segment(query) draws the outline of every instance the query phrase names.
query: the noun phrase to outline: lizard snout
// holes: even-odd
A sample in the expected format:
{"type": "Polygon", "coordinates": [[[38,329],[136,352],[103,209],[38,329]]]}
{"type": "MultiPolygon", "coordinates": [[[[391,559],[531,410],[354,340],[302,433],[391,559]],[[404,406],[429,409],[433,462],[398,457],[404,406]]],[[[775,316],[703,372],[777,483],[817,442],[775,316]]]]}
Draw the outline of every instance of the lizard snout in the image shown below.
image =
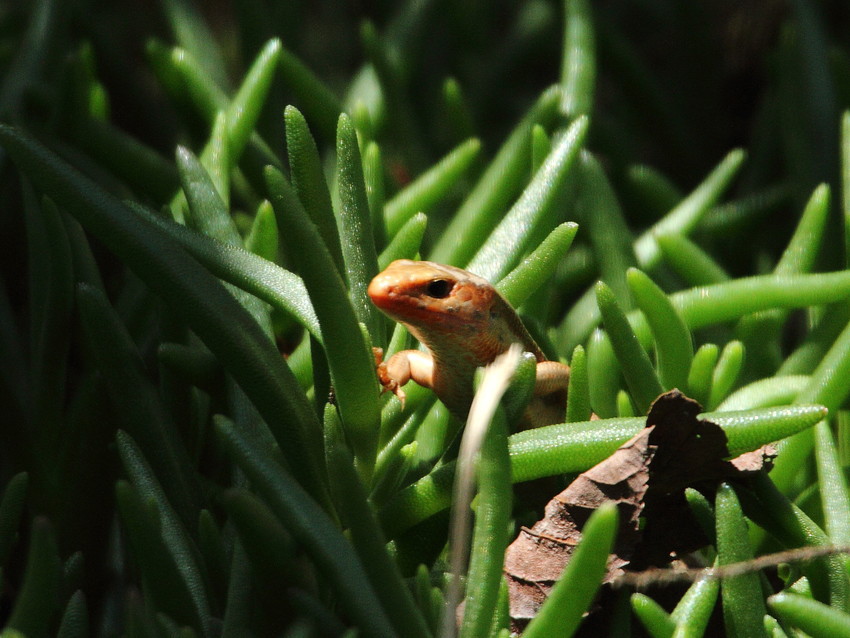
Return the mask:
{"type": "Polygon", "coordinates": [[[395,282],[392,277],[387,277],[384,273],[380,273],[372,279],[367,289],[367,293],[371,300],[379,307],[381,307],[381,302],[391,296],[396,287],[395,282]]]}

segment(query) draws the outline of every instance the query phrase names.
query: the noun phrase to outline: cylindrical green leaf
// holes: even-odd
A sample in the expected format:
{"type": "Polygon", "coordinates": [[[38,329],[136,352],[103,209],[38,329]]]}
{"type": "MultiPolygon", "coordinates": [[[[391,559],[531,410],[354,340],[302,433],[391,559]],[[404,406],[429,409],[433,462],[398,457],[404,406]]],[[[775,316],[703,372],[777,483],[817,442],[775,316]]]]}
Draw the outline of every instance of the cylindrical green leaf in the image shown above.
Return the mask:
{"type": "Polygon", "coordinates": [[[764,628],[770,638],[789,638],[788,634],[785,632],[780,623],[775,617],[768,615],[764,617],[764,628]]]}
{"type": "Polygon", "coordinates": [[[567,221],[555,228],[538,247],[531,252],[526,258],[494,286],[512,306],[519,307],[546,281],[552,276],[561,260],[569,249],[578,230],[578,225],[567,221]]]}
{"type": "MultiPolygon", "coordinates": [[[[226,208],[230,202],[230,175],[232,166],[230,156],[230,142],[228,136],[226,114],[222,111],[217,114],[214,120],[210,137],[200,156],[200,163],[208,173],[216,191],[226,208]]],[[[178,166],[180,162],[180,151],[183,147],[178,146],[178,166]]],[[[227,219],[223,225],[227,229],[227,222],[233,222],[227,219]]],[[[238,231],[234,236],[238,240],[238,231]]],[[[226,241],[223,236],[217,237],[226,241]]]]}
{"type": "MultiPolygon", "coordinates": [[[[600,270],[597,277],[613,288],[617,297],[627,304],[631,303],[624,275],[628,268],[637,264],[633,246],[633,237],[626,223],[615,193],[598,160],[586,150],[580,154],[580,186],[575,208],[575,215],[580,224],[587,229],[592,249],[600,270]]],[[[568,311],[557,328],[558,340],[569,348],[585,341],[601,318],[592,287],[568,311]]]]}
{"type": "Polygon", "coordinates": [[[727,281],[731,278],[716,261],[696,244],[682,235],[672,233],[670,234],[656,235],[655,240],[667,264],[691,286],[710,285],[727,281]]]}
{"type": "Polygon", "coordinates": [[[733,199],[719,205],[714,206],[699,222],[698,229],[706,234],[720,238],[731,237],[752,227],[757,221],[787,205],[792,189],[787,182],[781,182],[747,194],[737,199],[733,199]]]}
{"type": "Polygon", "coordinates": [[[420,564],[417,569],[413,577],[411,586],[413,589],[417,604],[422,612],[426,614],[430,629],[434,634],[438,630],[439,622],[441,618],[439,611],[436,615],[432,613],[432,595],[431,597],[432,588],[429,570],[424,564],[420,564]]]}
{"type": "Polygon", "coordinates": [[[175,0],[167,0],[161,5],[169,26],[177,42],[194,56],[199,62],[204,73],[206,81],[215,86],[223,88],[227,87],[226,66],[222,53],[217,40],[197,6],[175,0]]]}
{"type": "Polygon", "coordinates": [[[483,442],[477,467],[478,489],[475,511],[475,524],[471,545],[472,549],[467,576],[466,593],[463,620],[459,634],[461,638],[474,638],[487,635],[492,623],[503,577],[504,554],[508,540],[507,531],[512,512],[511,468],[507,444],[507,426],[503,413],[498,413],[493,419],[483,442]]]}
{"type": "Polygon", "coordinates": [[[676,622],[673,638],[701,638],[705,634],[706,628],[715,605],[721,582],[717,579],[701,579],[694,583],[682,597],[671,614],[671,618],[676,622]]]}
{"type": "Polygon", "coordinates": [[[600,271],[600,279],[613,289],[617,296],[627,308],[631,304],[625,278],[627,269],[636,265],[636,259],[633,247],[633,236],[627,225],[621,208],[613,188],[600,163],[593,154],[583,150],[580,156],[579,163],[581,182],[575,213],[580,224],[588,229],[589,238],[598,260],[600,271]]]}
{"type": "Polygon", "coordinates": [[[278,266],[274,263],[238,247],[222,243],[192,231],[181,225],[154,214],[140,207],[133,207],[134,212],[176,241],[213,274],[263,300],[274,308],[292,316],[316,338],[322,341],[319,323],[302,279],[293,273],[278,266]]]}
{"type": "Polygon", "coordinates": [[[374,242],[376,247],[386,245],[386,231],[384,221],[385,193],[384,178],[384,167],[380,148],[376,142],[368,142],[363,153],[363,175],[369,210],[374,242]]]}
{"type": "Polygon", "coordinates": [[[820,493],[826,531],[832,543],[841,546],[850,546],[850,493],[847,482],[828,421],[823,420],[814,427],[815,443],[815,455],[818,473],[818,488],[820,493]]]}
{"type": "Polygon", "coordinates": [[[157,505],[151,501],[144,501],[133,487],[125,481],[119,481],[116,486],[116,500],[121,521],[125,529],[129,547],[140,572],[143,594],[159,609],[181,623],[200,629],[202,622],[186,580],[182,576],[174,560],[174,555],[168,551],[161,535],[160,522],[157,505]]]}
{"type": "Polygon", "coordinates": [[[149,146],[108,122],[89,118],[76,120],[68,133],[79,147],[94,158],[109,167],[110,172],[120,178],[136,193],[150,197],[153,201],[161,203],[169,200],[179,186],[178,176],[173,163],[149,146]]]}
{"type": "Polygon", "coordinates": [[[252,617],[251,612],[256,594],[254,587],[256,575],[247,557],[242,542],[237,539],[233,546],[233,558],[230,571],[231,576],[228,585],[226,608],[222,622],[222,635],[232,635],[246,626],[250,626],[252,617]]]}
{"type": "Polygon", "coordinates": [[[643,625],[653,638],[671,638],[675,630],[676,626],[670,615],[657,603],[650,597],[640,593],[633,593],[630,599],[632,609],[643,625]]]}
{"type": "Polygon", "coordinates": [[[359,321],[366,325],[371,335],[377,336],[380,341],[382,323],[378,309],[371,303],[366,292],[370,282],[377,273],[377,259],[370,213],[363,175],[362,162],[355,130],[350,118],[343,113],[339,119],[337,134],[337,185],[339,192],[340,209],[337,217],[340,236],[345,238],[341,245],[351,302],[359,321]]]}
{"type": "Polygon", "coordinates": [[[491,629],[489,635],[490,638],[508,638],[510,635],[509,625],[510,621],[509,608],[509,592],[507,582],[503,579],[501,582],[492,620],[491,629]]]}
{"type": "Polygon", "coordinates": [[[200,232],[225,243],[241,246],[241,238],[234,222],[229,213],[221,192],[214,183],[209,172],[189,149],[178,145],[175,155],[183,190],[190,208],[192,226],[200,232]]]}
{"type": "Polygon", "coordinates": [[[355,550],[388,618],[393,625],[398,635],[409,635],[413,637],[426,637],[430,635],[422,615],[417,608],[397,565],[390,557],[383,534],[377,522],[360,479],[354,468],[353,459],[346,444],[335,406],[328,404],[324,408],[325,446],[331,492],[343,523],[348,529],[355,550]]]}
{"type": "Polygon", "coordinates": [[[643,164],[638,164],[628,167],[626,174],[628,182],[628,190],[648,213],[660,217],[675,207],[681,200],[683,196],[678,187],[665,175],[655,167],[643,164]]]}
{"type": "Polygon", "coordinates": [[[842,207],[844,231],[845,264],[850,266],[850,111],[844,111],[841,118],[841,177],[842,207]]]}
{"type": "Polygon", "coordinates": [[[475,133],[475,126],[470,106],[458,81],[451,77],[446,79],[443,85],[442,95],[446,118],[446,126],[451,134],[451,139],[458,140],[472,137],[475,133]]]}
{"type": "Polygon", "coordinates": [[[13,608],[5,626],[17,630],[29,638],[39,638],[49,636],[48,631],[56,610],[56,598],[59,588],[61,576],[61,563],[58,553],[57,541],[52,526],[46,518],[37,517],[33,522],[30,538],[28,554],[22,582],[18,585],[13,608]]]}
{"type": "Polygon", "coordinates": [[[299,110],[292,106],[287,106],[284,116],[286,127],[286,142],[292,186],[308,215],[316,226],[340,274],[345,273],[339,234],[331,202],[331,198],[318,149],[305,119],[299,110]]]}
{"type": "Polygon", "coordinates": [[[193,54],[183,47],[178,46],[159,53],[156,48],[149,49],[149,55],[160,64],[153,65],[155,69],[159,68],[159,75],[162,79],[164,73],[173,76],[174,80],[163,82],[166,87],[170,86],[174,89],[178,88],[186,92],[201,116],[211,123],[218,112],[226,107],[229,100],[222,87],[211,81],[193,54]]]}
{"type": "Polygon", "coordinates": [[[376,461],[376,469],[373,481],[374,488],[370,498],[376,506],[383,505],[389,496],[396,493],[400,486],[400,482],[405,473],[417,463],[418,442],[413,440],[419,425],[419,420],[411,416],[404,425],[381,450],[376,461]]]}
{"type": "Polygon", "coordinates": [[[516,423],[521,419],[524,412],[534,394],[534,389],[536,381],[536,368],[537,362],[534,356],[528,352],[523,352],[516,368],[513,373],[510,383],[502,398],[501,403],[506,415],[509,426],[516,423]]]}
{"type": "Polygon", "coordinates": [[[378,258],[378,269],[383,270],[393,261],[397,259],[415,259],[419,253],[427,225],[427,217],[421,213],[417,213],[406,222],[391,239],[378,258]]]}
{"type": "Polygon", "coordinates": [[[199,514],[197,535],[198,541],[198,548],[201,555],[200,561],[206,568],[209,585],[210,598],[215,609],[215,602],[226,600],[226,588],[230,576],[229,561],[230,555],[225,546],[221,530],[209,510],[203,509],[199,514]]]}
{"type": "Polygon", "coordinates": [[[746,314],[772,308],[798,308],[841,301],[850,295],[850,273],[842,271],[807,275],[766,275],[741,278],[724,283],[690,289],[671,295],[671,300],[692,330],[725,321],[738,318],[746,314]]]}
{"type": "Polygon", "coordinates": [[[404,161],[410,170],[420,172],[426,164],[425,153],[425,146],[419,118],[415,116],[405,82],[405,77],[398,65],[392,57],[390,40],[387,36],[381,37],[373,22],[367,19],[361,23],[360,37],[363,48],[377,78],[381,96],[386,105],[385,111],[388,133],[398,141],[398,148],[404,156],[404,161]]]}
{"type": "MultiPolygon", "coordinates": [[[[179,575],[191,597],[194,612],[203,623],[207,623],[211,615],[208,596],[205,585],[206,575],[199,560],[197,548],[167,497],[162,485],[162,480],[155,476],[147,459],[131,437],[124,432],[119,430],[116,435],[116,442],[125,470],[140,498],[147,504],[152,503],[156,506],[160,523],[160,532],[165,550],[171,555],[179,575]]],[[[140,561],[146,560],[144,556],[139,556],[140,561]]]]}
{"type": "MultiPolygon", "coordinates": [[[[227,244],[242,247],[242,239],[228,210],[210,176],[195,156],[186,148],[178,147],[176,155],[182,185],[189,207],[191,224],[204,234],[227,244]]],[[[238,288],[233,294],[251,314],[257,322],[271,338],[272,326],[267,306],[252,295],[238,288]]]]}
{"type": "Polygon", "coordinates": [[[594,412],[602,418],[608,418],[616,416],[617,412],[616,399],[620,386],[620,368],[609,338],[600,328],[593,332],[588,343],[587,357],[588,365],[588,376],[591,406],[594,412]]]}
{"type": "MultiPolygon", "coordinates": [[[[850,294],[850,272],[837,272],[806,275],[764,275],[741,278],[724,283],[694,288],[671,294],[669,298],[687,325],[692,330],[740,318],[751,313],[774,308],[800,308],[815,305],[829,304],[846,299],[850,294]]],[[[577,332],[563,322],[557,331],[566,344],[584,341],[598,321],[598,313],[591,307],[593,299],[584,297],[575,305],[584,304],[581,315],[576,318],[582,326],[577,332]]],[[[640,340],[647,343],[650,335],[646,322],[638,313],[629,313],[629,319],[640,340]]]]}
{"type": "MultiPolygon", "coordinates": [[[[557,424],[517,433],[509,437],[514,482],[564,473],[583,471],[601,461],[645,426],[645,418],[616,418],[577,423],[557,424]]],[[[826,415],[823,406],[810,406],[791,406],[731,412],[705,413],[699,416],[712,421],[722,427],[727,436],[730,456],[736,456],[788,435],[810,428],[826,415]]]]}
{"type": "MultiPolygon", "coordinates": [[[[284,584],[287,576],[293,577],[293,559],[296,555],[297,549],[288,531],[259,497],[243,489],[229,489],[222,494],[222,504],[241,541],[241,544],[254,567],[267,583],[284,584]]],[[[311,575],[307,573],[304,578],[305,582],[309,580],[311,575]]]]}
{"type": "Polygon", "coordinates": [[[582,538],[570,561],[542,607],[523,633],[524,638],[552,638],[572,636],[592,601],[601,583],[616,532],[618,519],[616,506],[607,502],[593,513],[582,530],[582,538]]]}
{"type": "Polygon", "coordinates": [[[658,375],[665,390],[676,388],[686,388],[688,375],[693,357],[693,344],[690,332],[682,319],[664,292],[643,272],[633,268],[627,272],[627,282],[637,305],[646,319],[651,331],[655,345],[658,375]]]}
{"type": "Polygon", "coordinates": [[[392,237],[417,212],[429,213],[435,205],[452,192],[459,180],[468,173],[479,153],[481,144],[478,139],[469,139],[458,146],[387,201],[384,211],[388,236],[392,237]]]}
{"type": "Polygon", "coordinates": [[[787,624],[800,630],[813,638],[850,638],[850,614],[824,604],[801,595],[787,592],[781,592],[768,599],[768,606],[787,624]]]}
{"type": "Polygon", "coordinates": [[[776,375],[808,375],[817,368],[838,337],[850,322],[850,302],[839,302],[827,306],[816,325],[810,329],[805,339],[782,363],[776,371],[776,375]]]}
{"type": "Polygon", "coordinates": [[[68,237],[56,204],[45,198],[40,203],[29,187],[24,194],[24,212],[26,227],[29,297],[29,325],[31,362],[29,368],[31,386],[27,400],[28,417],[44,439],[42,445],[53,445],[47,440],[58,435],[66,392],[68,360],[70,341],[68,326],[72,316],[75,275],[68,237]]]}
{"type": "Polygon", "coordinates": [[[663,391],[660,382],[647,354],[638,341],[618,303],[611,288],[601,281],[596,284],[597,300],[606,330],[609,336],[632,396],[640,413],[646,414],[651,404],[663,391]]]}
{"type": "Polygon", "coordinates": [[[744,346],[740,341],[734,340],[726,344],[721,352],[713,373],[709,395],[706,405],[707,409],[714,410],[721,401],[727,396],[734,385],[740,373],[744,363],[744,346]]]}
{"type": "MultiPolygon", "coordinates": [[[[766,612],[760,581],[757,573],[749,573],[724,579],[721,584],[721,593],[726,631],[729,636],[740,638],[751,636],[760,638],[765,635],[762,620],[766,612]]],[[[718,561],[719,566],[753,559],[753,553],[749,540],[747,525],[734,490],[727,484],[722,484],[718,489],[715,503],[718,561]]]]}
{"type": "Polygon", "coordinates": [[[788,375],[759,380],[740,388],[730,395],[717,407],[718,411],[737,410],[792,404],[796,397],[809,383],[809,377],[804,375],[788,375]]]}
{"type": "Polygon", "coordinates": [[[703,344],[696,352],[693,357],[687,383],[688,391],[688,395],[697,401],[702,404],[706,403],[710,394],[714,371],[719,355],[719,349],[716,344],[703,344]]]}
{"type": "MultiPolygon", "coordinates": [[[[845,381],[850,375],[850,323],[832,346],[811,376],[809,384],[796,398],[796,403],[820,403],[830,410],[837,410],[850,393],[850,385],[845,381]]],[[[800,465],[806,462],[812,451],[814,443],[813,432],[807,432],[783,443],[780,448],[780,453],[772,473],[772,478],[781,491],[785,491],[789,488],[800,465]]]]}
{"type": "Polygon", "coordinates": [[[277,258],[279,239],[278,231],[273,208],[268,201],[264,199],[258,207],[249,232],[244,241],[245,249],[254,254],[270,262],[275,262],[277,258]]]}
{"type": "Polygon", "coordinates": [[[591,3],[586,0],[564,0],[564,40],[561,67],[561,83],[563,90],[560,109],[564,115],[571,118],[580,115],[590,115],[592,110],[596,75],[596,55],[591,3]]]}
{"type": "Polygon", "coordinates": [[[531,160],[531,170],[532,176],[540,168],[551,151],[551,140],[544,127],[536,123],[532,129],[532,136],[531,143],[532,147],[531,160]]]}
{"type": "Polygon", "coordinates": [[[731,457],[759,448],[768,443],[809,429],[826,416],[827,412],[823,405],[795,405],[752,409],[750,410],[709,412],[703,414],[704,417],[715,422],[723,428],[728,440],[727,446],[731,457]]]}
{"type": "Polygon", "coordinates": [[[585,350],[579,345],[574,348],[570,364],[570,376],[568,390],[566,410],[566,422],[570,423],[590,420],[591,414],[588,373],[585,350]]]}
{"type": "Polygon", "coordinates": [[[741,166],[746,155],[740,148],[730,152],[694,191],[683,200],[661,220],[637,239],[634,247],[640,266],[645,270],[654,268],[660,258],[660,251],[655,236],[673,233],[685,235],[696,225],[705,213],[720,197],[729,185],[741,166]]]}
{"type": "Polygon", "coordinates": [[[341,103],[328,86],[288,49],[281,47],[279,68],[286,87],[291,90],[296,96],[295,104],[301,109],[314,124],[322,137],[327,140],[334,139],[338,118],[343,109],[341,103]]]}
{"type": "Polygon", "coordinates": [[[617,416],[621,418],[635,417],[635,409],[629,394],[623,390],[617,392],[617,416]]]}
{"type": "Polygon", "coordinates": [[[830,210],[830,187],[826,184],[820,184],[813,192],[807,203],[793,235],[774,270],[775,274],[796,274],[810,272],[815,263],[822,246],[823,236],[830,210]]]}
{"type": "Polygon", "coordinates": [[[503,212],[520,191],[527,178],[530,163],[531,143],[530,138],[533,125],[539,123],[546,127],[554,121],[558,110],[561,92],[559,87],[552,87],[543,93],[502,146],[434,246],[430,256],[433,261],[461,266],[466,265],[498,222],[503,212]]]}
{"type": "Polygon", "coordinates": [[[56,634],[56,638],[85,638],[90,635],[89,626],[88,613],[85,596],[81,590],[76,590],[72,595],[68,602],[63,613],[62,619],[56,634]]]}
{"type": "Polygon", "coordinates": [[[281,54],[282,45],[280,39],[272,39],[261,50],[252,64],[241,85],[228,106],[226,114],[229,148],[229,159],[232,166],[236,164],[255,127],[276,71],[281,54]]]}
{"type": "MultiPolygon", "coordinates": [[[[830,539],[800,508],[790,502],[766,474],[759,473],[754,475],[751,484],[753,494],[741,490],[740,494],[749,518],[771,533],[785,548],[793,548],[805,545],[818,546],[829,544],[830,539]]],[[[812,561],[804,566],[804,572],[808,579],[813,595],[821,601],[829,601],[834,607],[845,610],[848,603],[848,577],[844,567],[844,560],[834,555],[812,561]]]]}
{"type": "Polygon", "coordinates": [[[468,264],[469,270],[491,281],[501,279],[518,261],[527,248],[532,233],[542,231],[547,233],[555,224],[547,228],[537,228],[546,221],[560,200],[559,196],[565,179],[570,172],[584,140],[588,127],[588,119],[582,115],[567,129],[517,201],[505,215],[468,264]]]}
{"type": "Polygon", "coordinates": [[[375,458],[380,419],[377,384],[373,355],[367,349],[344,284],[316,227],[309,219],[284,176],[274,168],[268,167],[265,175],[280,228],[287,228],[288,244],[301,267],[301,272],[322,327],[323,343],[327,355],[336,398],[347,434],[364,472],[369,475],[375,458]]]}
{"type": "MultiPolygon", "coordinates": [[[[774,270],[774,274],[796,274],[810,272],[820,251],[827,219],[830,209],[829,203],[830,199],[828,186],[820,185],[812,194],[793,235],[774,270]]],[[[779,310],[759,313],[742,318],[737,327],[736,332],[743,341],[750,355],[747,362],[748,372],[751,376],[771,376],[778,366],[781,358],[781,329],[789,313],[779,310]]]]}

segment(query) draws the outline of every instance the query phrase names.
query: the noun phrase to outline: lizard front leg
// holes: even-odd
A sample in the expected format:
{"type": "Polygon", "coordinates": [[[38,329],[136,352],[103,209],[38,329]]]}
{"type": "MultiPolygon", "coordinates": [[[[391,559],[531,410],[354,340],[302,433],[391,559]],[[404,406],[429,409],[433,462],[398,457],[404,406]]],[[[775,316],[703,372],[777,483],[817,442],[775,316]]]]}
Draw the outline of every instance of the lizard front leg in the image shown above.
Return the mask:
{"type": "Polygon", "coordinates": [[[376,360],[378,378],[384,390],[391,391],[400,399],[403,405],[406,396],[401,387],[411,380],[424,387],[433,389],[434,362],[432,356],[428,353],[417,350],[406,350],[395,353],[387,361],[383,361],[383,353],[381,349],[374,348],[376,360]]]}

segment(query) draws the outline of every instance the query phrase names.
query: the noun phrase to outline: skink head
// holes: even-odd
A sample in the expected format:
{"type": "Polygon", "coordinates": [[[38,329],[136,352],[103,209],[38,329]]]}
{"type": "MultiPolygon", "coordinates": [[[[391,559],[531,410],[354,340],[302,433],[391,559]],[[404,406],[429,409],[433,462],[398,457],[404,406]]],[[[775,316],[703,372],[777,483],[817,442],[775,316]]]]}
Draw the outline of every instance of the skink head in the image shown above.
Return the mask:
{"type": "Polygon", "coordinates": [[[406,324],[419,334],[433,332],[445,333],[452,332],[474,333],[484,328],[490,320],[490,311],[498,295],[490,284],[484,279],[458,268],[426,261],[398,260],[393,262],[369,284],[368,293],[374,304],[393,319],[406,324]]]}
{"type": "Polygon", "coordinates": [[[374,304],[392,319],[405,325],[414,336],[430,350],[443,374],[448,374],[455,380],[471,387],[471,378],[476,367],[485,365],[507,349],[511,343],[519,343],[540,361],[545,360],[545,356],[523,326],[515,312],[487,280],[461,269],[426,261],[399,260],[392,263],[369,284],[368,293],[374,304]]]}

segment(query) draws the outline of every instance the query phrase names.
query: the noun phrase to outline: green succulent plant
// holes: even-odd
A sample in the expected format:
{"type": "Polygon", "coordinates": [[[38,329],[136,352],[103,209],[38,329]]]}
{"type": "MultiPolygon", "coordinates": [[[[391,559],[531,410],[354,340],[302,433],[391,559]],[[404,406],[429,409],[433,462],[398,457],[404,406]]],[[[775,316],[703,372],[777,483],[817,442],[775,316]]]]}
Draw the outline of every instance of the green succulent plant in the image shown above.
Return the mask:
{"type": "Polygon", "coordinates": [[[808,563],[697,580],[673,599],[622,587],[597,598],[619,521],[616,508],[604,505],[589,518],[572,560],[523,636],[580,636],[595,603],[605,605],[606,630],[616,636],[644,630],[653,636],[850,636],[847,548],[850,544],[847,399],[850,392],[850,111],[846,9],[837,2],[731,7],[710,3],[470,2],[375,2],[355,7],[239,0],[208,7],[186,0],[131,6],[37,0],[0,9],[0,222],[5,240],[0,291],[0,615],[4,637],[73,636],[507,636],[511,630],[503,555],[523,521],[511,506],[514,484],[584,473],[642,430],[655,397],[675,387],[697,400],[726,436],[731,457],[780,441],[773,471],[686,496],[709,541],[697,557],[720,568],[781,550],[815,548],[808,563]],[[413,341],[370,303],[365,290],[376,273],[396,258],[424,258],[464,267],[490,280],[519,312],[546,353],[573,366],[564,423],[510,434],[533,382],[533,366],[523,360],[486,433],[474,471],[478,484],[468,570],[451,573],[447,548],[460,423],[425,389],[408,385],[406,403],[380,395],[372,346],[399,351],[413,341]],[[453,581],[465,592],[462,618],[445,605],[453,581]]]}

